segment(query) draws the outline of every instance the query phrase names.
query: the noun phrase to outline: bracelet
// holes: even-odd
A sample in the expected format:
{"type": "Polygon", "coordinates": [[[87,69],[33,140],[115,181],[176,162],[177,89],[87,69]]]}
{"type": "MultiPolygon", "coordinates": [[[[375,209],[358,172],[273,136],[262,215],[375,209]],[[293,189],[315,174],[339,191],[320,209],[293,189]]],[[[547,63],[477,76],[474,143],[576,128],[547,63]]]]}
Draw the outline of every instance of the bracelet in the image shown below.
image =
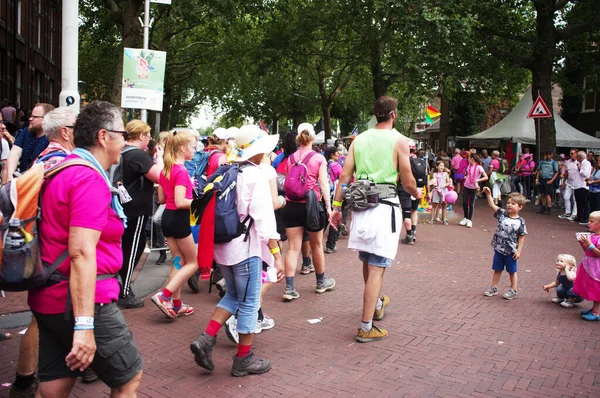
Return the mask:
{"type": "Polygon", "coordinates": [[[75,325],[94,325],[94,318],[92,317],[75,317],[75,325]]]}
{"type": "Polygon", "coordinates": [[[595,247],[592,243],[588,248],[589,250],[593,250],[597,247],[596,246],[595,247]]]}
{"type": "Polygon", "coordinates": [[[76,326],[78,325],[74,326],[74,330],[76,331],[93,330],[94,330],[94,326],[93,325],[81,326],[76,326]]]}
{"type": "Polygon", "coordinates": [[[343,203],[339,201],[334,200],[333,202],[333,206],[336,207],[342,207],[343,203]]]}
{"type": "Polygon", "coordinates": [[[280,249],[279,247],[275,247],[277,248],[270,249],[271,254],[273,254],[280,253],[280,249]]]}

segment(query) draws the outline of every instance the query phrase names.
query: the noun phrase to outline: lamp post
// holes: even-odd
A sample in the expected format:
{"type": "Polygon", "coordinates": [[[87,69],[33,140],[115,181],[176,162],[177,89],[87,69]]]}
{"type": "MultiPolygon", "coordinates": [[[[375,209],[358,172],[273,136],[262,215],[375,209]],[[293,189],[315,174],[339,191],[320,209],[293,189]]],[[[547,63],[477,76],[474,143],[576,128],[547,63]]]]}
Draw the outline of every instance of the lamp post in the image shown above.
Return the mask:
{"type": "Polygon", "coordinates": [[[59,107],[73,107],[78,113],[80,109],[80,96],[78,90],[78,11],[78,0],[63,0],[62,13],[62,46],[61,69],[61,85],[62,89],[59,98],[59,107]]]}

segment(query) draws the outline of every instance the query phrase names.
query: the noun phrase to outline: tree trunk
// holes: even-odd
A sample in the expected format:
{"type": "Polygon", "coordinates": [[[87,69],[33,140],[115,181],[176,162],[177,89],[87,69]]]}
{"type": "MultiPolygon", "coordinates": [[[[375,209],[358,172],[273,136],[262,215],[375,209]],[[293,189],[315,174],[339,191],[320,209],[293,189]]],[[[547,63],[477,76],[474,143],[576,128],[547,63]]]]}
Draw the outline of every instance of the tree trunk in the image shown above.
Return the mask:
{"type": "MultiPolygon", "coordinates": [[[[548,107],[553,114],[552,88],[552,76],[553,62],[555,55],[554,18],[554,0],[534,1],[537,13],[536,19],[537,43],[534,47],[533,53],[535,61],[529,68],[532,72],[532,98],[534,102],[537,98],[539,93],[548,107]]],[[[550,118],[542,118],[540,121],[540,131],[535,131],[539,138],[541,144],[538,150],[538,155],[549,149],[555,152],[556,146],[556,131],[554,121],[554,116],[550,118]]],[[[538,124],[536,121],[536,130],[538,124]]]]}
{"type": "Polygon", "coordinates": [[[274,114],[272,118],[272,123],[271,134],[279,134],[278,127],[279,118],[278,115],[274,114]]]}
{"type": "MultiPolygon", "coordinates": [[[[141,14],[145,0],[128,0],[122,14],[122,46],[119,57],[119,61],[115,73],[111,95],[111,102],[117,106],[120,106],[121,102],[121,95],[123,71],[123,48],[140,48],[142,43],[142,36],[141,27],[138,18],[141,14]]],[[[121,23],[121,21],[114,21],[118,23],[121,23]]]]}
{"type": "Polygon", "coordinates": [[[385,80],[382,75],[380,54],[379,49],[376,43],[372,46],[371,55],[371,59],[370,66],[372,77],[372,87],[375,99],[385,95],[387,91],[387,84],[385,80]]]}

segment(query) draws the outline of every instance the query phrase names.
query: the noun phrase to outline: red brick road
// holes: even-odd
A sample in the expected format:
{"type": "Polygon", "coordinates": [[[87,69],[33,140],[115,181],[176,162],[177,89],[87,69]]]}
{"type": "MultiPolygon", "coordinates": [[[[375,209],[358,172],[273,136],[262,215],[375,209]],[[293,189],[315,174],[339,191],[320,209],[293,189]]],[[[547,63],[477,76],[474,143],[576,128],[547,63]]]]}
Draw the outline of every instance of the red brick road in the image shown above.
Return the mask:
{"type": "MultiPolygon", "coordinates": [[[[390,330],[390,338],[378,343],[358,344],[354,340],[360,318],[363,287],[361,269],[354,253],[347,250],[345,239],[339,242],[340,252],[327,256],[328,274],[337,280],[336,289],[318,297],[314,292],[314,276],[297,276],[297,284],[302,298],[289,304],[281,301],[282,285],[274,286],[265,299],[264,309],[276,322],[276,328],[260,333],[255,340],[255,351],[272,361],[273,369],[265,375],[235,378],[230,375],[231,359],[237,349],[221,331],[214,352],[215,371],[211,374],[197,367],[189,350],[189,343],[202,332],[218,300],[217,293],[192,295],[187,289],[183,299],[197,309],[193,316],[171,322],[162,317],[150,303],[143,309],[126,311],[126,315],[145,360],[145,370],[139,396],[163,397],[228,396],[316,396],[423,397],[427,396],[568,397],[600,397],[600,348],[596,345],[600,334],[600,325],[581,321],[578,309],[565,309],[549,301],[554,295],[543,292],[540,285],[551,282],[555,275],[554,260],[557,253],[566,252],[581,258],[581,251],[573,234],[586,228],[551,217],[533,214],[533,205],[523,213],[528,225],[528,235],[519,265],[519,298],[510,302],[500,296],[485,298],[481,292],[490,285],[492,250],[489,245],[496,224],[491,212],[478,200],[473,229],[457,226],[419,225],[415,247],[402,246],[393,266],[386,276],[384,290],[392,298],[385,319],[377,324],[390,330]],[[323,317],[323,322],[311,325],[306,320],[323,317]]],[[[0,383],[12,382],[19,341],[19,336],[0,344],[0,383]]],[[[78,397],[106,396],[109,390],[101,383],[83,385],[78,383],[72,394],[78,397]]],[[[509,287],[507,275],[502,277],[501,293],[509,287]]],[[[0,396],[7,396],[6,389],[0,386],[0,396]]]]}

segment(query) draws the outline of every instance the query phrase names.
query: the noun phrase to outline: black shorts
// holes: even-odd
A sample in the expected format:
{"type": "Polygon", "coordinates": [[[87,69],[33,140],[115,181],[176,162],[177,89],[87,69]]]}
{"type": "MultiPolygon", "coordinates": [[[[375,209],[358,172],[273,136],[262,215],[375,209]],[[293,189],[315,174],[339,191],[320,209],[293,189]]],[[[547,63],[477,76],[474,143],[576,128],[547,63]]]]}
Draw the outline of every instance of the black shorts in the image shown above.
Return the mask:
{"type": "Polygon", "coordinates": [[[161,226],[164,236],[176,239],[181,239],[185,238],[191,234],[190,219],[190,211],[182,209],[174,210],[165,209],[161,222],[161,226]]]}
{"type": "MultiPolygon", "coordinates": [[[[91,367],[101,380],[107,385],[112,388],[123,386],[132,380],[143,368],[143,362],[140,353],[124,318],[116,303],[102,305],[96,304],[94,314],[94,332],[96,344],[96,352],[91,367]]],[[[82,372],[72,371],[67,367],[65,359],[72,349],[73,339],[74,318],[72,312],[69,321],[65,320],[64,314],[42,314],[32,311],[37,321],[39,328],[39,357],[38,372],[41,383],[59,379],[81,376],[82,372]]]]}
{"type": "Polygon", "coordinates": [[[307,231],[312,232],[318,232],[324,229],[327,222],[326,218],[326,214],[327,213],[323,212],[323,216],[319,224],[319,229],[313,230],[306,228],[307,220],[306,203],[288,202],[283,209],[282,215],[283,221],[285,228],[289,228],[302,227],[307,231]]]}
{"type": "Polygon", "coordinates": [[[545,179],[539,178],[538,190],[540,194],[548,195],[552,195],[555,189],[555,185],[554,183],[550,184],[547,184],[548,179],[545,179]]]}
{"type": "Polygon", "coordinates": [[[400,186],[399,186],[397,190],[401,207],[403,211],[407,211],[411,210],[415,211],[418,210],[419,202],[419,200],[415,199],[411,199],[411,195],[407,192],[400,186]]]}

